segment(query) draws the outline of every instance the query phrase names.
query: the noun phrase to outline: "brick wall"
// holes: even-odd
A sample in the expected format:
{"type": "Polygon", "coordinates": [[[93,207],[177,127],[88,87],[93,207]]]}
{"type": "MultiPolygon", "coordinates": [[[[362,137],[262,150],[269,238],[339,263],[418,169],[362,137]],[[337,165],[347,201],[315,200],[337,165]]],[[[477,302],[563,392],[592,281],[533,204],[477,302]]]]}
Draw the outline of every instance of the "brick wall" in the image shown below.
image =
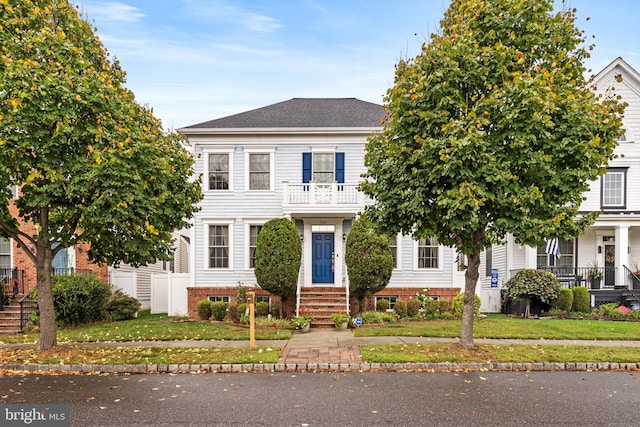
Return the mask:
{"type": "MultiPolygon", "coordinates": [[[[19,270],[24,271],[24,281],[25,293],[36,287],[37,282],[36,273],[36,269],[33,263],[26,253],[20,248],[15,240],[13,242],[13,266],[19,270]]],[[[108,283],[108,266],[100,266],[89,261],[87,256],[90,246],[87,244],[80,244],[75,246],[76,262],[76,270],[83,271],[90,270],[95,276],[106,283],[108,283]]],[[[31,223],[24,222],[18,215],[18,211],[11,200],[9,210],[12,216],[18,219],[21,231],[29,235],[37,235],[37,228],[31,223]]]]}
{"type": "MultiPolygon", "coordinates": [[[[188,316],[192,319],[198,319],[197,310],[196,306],[199,301],[207,299],[210,296],[228,296],[230,303],[235,303],[237,291],[237,286],[230,286],[228,287],[191,287],[187,288],[188,296],[188,316]]],[[[247,291],[255,291],[256,296],[270,296],[272,295],[268,292],[258,288],[252,288],[246,287],[247,291]]],[[[295,308],[295,298],[293,303],[295,308]]],[[[273,296],[272,296],[272,298],[278,298],[273,296]]]]}
{"type": "MultiPolygon", "coordinates": [[[[199,301],[206,299],[210,296],[229,296],[230,302],[235,302],[237,289],[234,285],[227,287],[193,287],[187,288],[188,294],[188,314],[189,318],[198,319],[196,306],[199,301]]],[[[388,288],[376,294],[376,296],[395,296],[402,300],[407,301],[416,295],[419,289],[413,288],[397,288],[388,288]]],[[[429,296],[438,296],[440,300],[452,301],[455,296],[460,292],[460,288],[433,288],[428,293],[429,296]]],[[[350,300],[350,307],[353,312],[367,311],[374,310],[375,304],[375,295],[365,299],[365,310],[358,310],[358,300],[352,297],[350,300]]],[[[295,313],[296,298],[289,298],[286,305],[285,312],[290,314],[289,317],[295,313]]],[[[269,296],[269,293],[259,288],[249,288],[246,290],[255,290],[256,295],[269,296]]]]}

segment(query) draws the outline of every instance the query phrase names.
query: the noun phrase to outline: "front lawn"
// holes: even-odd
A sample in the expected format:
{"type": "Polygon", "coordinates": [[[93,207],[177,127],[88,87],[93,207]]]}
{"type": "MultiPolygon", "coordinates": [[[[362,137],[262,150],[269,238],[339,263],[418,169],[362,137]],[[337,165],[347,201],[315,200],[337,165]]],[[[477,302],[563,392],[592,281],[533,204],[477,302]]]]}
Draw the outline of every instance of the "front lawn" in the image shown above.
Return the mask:
{"type": "MultiPolygon", "coordinates": [[[[640,322],[624,321],[549,319],[532,319],[514,318],[499,314],[493,314],[474,321],[474,338],[521,339],[569,339],[592,340],[640,340],[640,322]]],[[[459,337],[461,329],[461,320],[441,320],[419,321],[408,320],[388,324],[365,326],[354,330],[354,336],[362,337],[369,336],[405,336],[428,337],[459,337]]]]}
{"type": "Polygon", "coordinates": [[[203,348],[168,348],[146,347],[106,347],[59,345],[51,349],[44,351],[32,348],[22,348],[0,349],[0,359],[4,363],[27,364],[212,364],[235,363],[276,363],[281,355],[281,348],[256,347],[252,350],[245,347],[203,348]]]}
{"type": "MultiPolygon", "coordinates": [[[[141,311],[137,319],[115,322],[104,322],[72,328],[59,328],[57,334],[59,343],[70,342],[114,342],[147,341],[191,340],[249,340],[249,329],[227,323],[190,321],[184,318],[171,317],[164,314],[151,314],[147,311],[141,311]]],[[[285,340],[291,338],[291,330],[270,328],[266,329],[257,328],[255,334],[256,340],[285,340]]],[[[24,334],[0,336],[0,343],[26,343],[37,342],[39,338],[37,332],[24,334]]]]}
{"type": "Polygon", "coordinates": [[[476,350],[467,350],[458,345],[449,343],[419,343],[417,344],[370,345],[359,347],[364,362],[395,363],[415,362],[432,363],[436,362],[465,363],[510,362],[519,363],[542,362],[636,362],[640,360],[638,348],[632,347],[571,346],[553,345],[478,345],[476,350]]]}

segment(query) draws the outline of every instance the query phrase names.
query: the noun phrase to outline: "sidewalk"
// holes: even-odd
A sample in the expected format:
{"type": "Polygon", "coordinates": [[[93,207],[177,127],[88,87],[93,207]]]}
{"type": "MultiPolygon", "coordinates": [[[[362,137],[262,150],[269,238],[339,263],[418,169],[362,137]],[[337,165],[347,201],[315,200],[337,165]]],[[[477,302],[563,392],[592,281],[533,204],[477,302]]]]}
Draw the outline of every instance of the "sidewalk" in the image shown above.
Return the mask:
{"type": "MultiPolygon", "coordinates": [[[[458,342],[459,338],[415,337],[354,337],[351,330],[321,329],[312,329],[307,333],[294,332],[290,340],[256,340],[256,346],[282,348],[282,354],[277,364],[175,365],[28,365],[0,364],[0,369],[24,371],[103,372],[123,372],[134,373],[157,372],[261,372],[374,371],[414,371],[493,370],[503,371],[524,370],[552,371],[565,370],[640,370],[640,363],[447,363],[366,363],[362,361],[359,349],[360,345],[438,342],[458,342]]],[[[78,346],[155,347],[249,347],[249,341],[223,341],[185,340],[183,341],[152,341],[96,343],[72,343],[78,346]]],[[[477,338],[473,340],[477,344],[492,344],[513,345],[517,344],[540,345],[575,345],[640,347],[640,341],[553,340],[499,339],[481,339],[477,338]]],[[[0,348],[37,347],[37,344],[0,344],[0,348]]]]}

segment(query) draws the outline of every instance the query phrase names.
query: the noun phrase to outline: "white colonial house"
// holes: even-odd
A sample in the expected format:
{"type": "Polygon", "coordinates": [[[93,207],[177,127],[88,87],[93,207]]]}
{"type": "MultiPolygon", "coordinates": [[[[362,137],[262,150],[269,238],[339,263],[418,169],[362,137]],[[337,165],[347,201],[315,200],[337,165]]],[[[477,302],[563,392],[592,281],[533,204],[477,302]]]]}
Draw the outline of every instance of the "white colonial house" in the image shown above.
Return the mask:
{"type": "MultiPolygon", "coordinates": [[[[194,221],[191,237],[192,260],[189,311],[193,315],[196,301],[206,298],[228,301],[233,300],[236,285],[255,286],[254,261],[256,238],[262,224],[272,218],[287,217],[294,221],[299,232],[303,253],[295,306],[296,311],[301,305],[313,312],[319,324],[332,312],[349,310],[347,269],[344,262],[345,242],[353,221],[369,201],[356,189],[365,170],[364,161],[365,144],[368,136],[380,130],[385,113],[382,106],[352,98],[332,99],[294,99],[254,110],[182,128],[196,157],[196,174],[202,174],[204,197],[194,221]]],[[[463,285],[463,274],[458,270],[455,251],[440,245],[435,239],[415,241],[408,237],[398,237],[392,246],[396,265],[390,285],[377,296],[389,298],[392,304],[399,298],[406,299],[427,287],[433,297],[451,299],[463,285]]]]}
{"type": "Polygon", "coordinates": [[[640,268],[640,74],[622,59],[618,58],[595,76],[594,83],[597,93],[604,93],[610,89],[627,103],[623,123],[625,133],[619,140],[615,153],[617,157],[610,162],[606,174],[590,184],[590,188],[580,209],[581,214],[596,211],[601,212],[596,222],[577,238],[560,242],[560,256],[546,253],[546,246],[543,241],[538,248],[516,245],[511,236],[503,246],[495,246],[482,257],[479,293],[483,302],[482,311],[501,311],[500,290],[505,281],[518,271],[525,268],[544,269],[553,272],[565,286],[585,286],[590,288],[592,306],[610,302],[621,302],[637,308],[640,303],[640,280],[635,274],[640,268]],[[492,271],[498,277],[497,284],[491,285],[492,271]],[[616,82],[617,76],[622,76],[622,82],[616,82]]]}
{"type": "MultiPolygon", "coordinates": [[[[189,314],[195,317],[195,304],[202,299],[233,301],[237,285],[257,286],[253,269],[256,238],[263,223],[275,217],[291,217],[298,229],[303,250],[302,263],[296,297],[288,308],[297,310],[303,305],[323,323],[331,312],[350,309],[347,268],[344,262],[345,241],[354,219],[370,202],[357,190],[364,168],[365,144],[368,136],[379,131],[385,114],[382,106],[352,98],[328,99],[294,99],[234,115],[186,127],[179,130],[187,139],[196,159],[196,174],[202,174],[204,196],[191,231],[189,314]]],[[[640,132],[640,75],[619,58],[596,76],[597,91],[613,86],[628,104],[624,121],[626,133],[616,151],[619,157],[612,161],[606,175],[593,183],[580,212],[603,211],[597,222],[578,238],[560,242],[560,258],[547,254],[543,243],[537,248],[516,245],[510,237],[504,245],[494,247],[483,254],[477,293],[481,296],[483,312],[498,312],[502,306],[501,291],[505,281],[522,268],[539,268],[551,271],[567,286],[585,285],[591,288],[593,302],[633,300],[632,290],[640,288],[631,273],[640,261],[640,155],[640,142],[635,141],[640,132]],[[588,273],[595,269],[604,275],[599,285],[588,273]],[[617,74],[623,75],[622,83],[614,82],[617,74]]],[[[465,286],[456,250],[440,245],[435,238],[416,241],[409,237],[398,236],[392,244],[395,266],[389,286],[375,296],[392,301],[406,300],[428,287],[430,296],[450,300],[465,286]]],[[[271,300],[266,292],[258,290],[259,299],[271,300]]]]}

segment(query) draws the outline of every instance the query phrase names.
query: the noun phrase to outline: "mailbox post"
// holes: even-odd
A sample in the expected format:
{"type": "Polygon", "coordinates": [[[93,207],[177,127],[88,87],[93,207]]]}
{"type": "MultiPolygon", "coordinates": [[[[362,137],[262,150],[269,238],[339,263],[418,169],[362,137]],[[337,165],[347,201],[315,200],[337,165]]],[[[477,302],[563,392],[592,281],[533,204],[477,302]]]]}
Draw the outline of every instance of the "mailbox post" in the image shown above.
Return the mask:
{"type": "Polygon", "coordinates": [[[249,312],[250,334],[250,349],[255,349],[255,291],[250,291],[246,293],[247,297],[247,303],[249,312]]]}

